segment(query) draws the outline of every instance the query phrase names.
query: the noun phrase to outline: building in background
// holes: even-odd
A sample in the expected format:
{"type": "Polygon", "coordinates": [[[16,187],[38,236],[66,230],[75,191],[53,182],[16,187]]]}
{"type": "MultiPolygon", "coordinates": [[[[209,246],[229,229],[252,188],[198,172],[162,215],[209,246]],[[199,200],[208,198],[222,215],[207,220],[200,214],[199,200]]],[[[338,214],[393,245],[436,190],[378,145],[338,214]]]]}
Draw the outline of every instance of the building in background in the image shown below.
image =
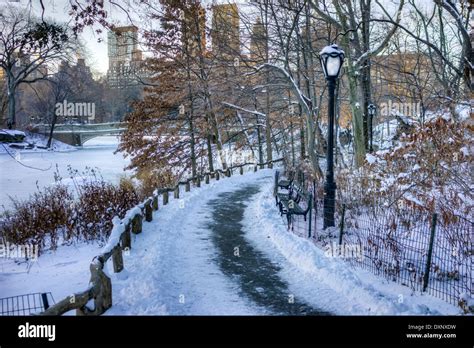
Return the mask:
{"type": "Polygon", "coordinates": [[[200,53],[204,53],[206,50],[206,13],[204,9],[201,4],[196,4],[194,10],[198,12],[196,17],[194,14],[188,13],[185,17],[182,26],[183,35],[182,40],[184,46],[188,51],[191,56],[196,56],[200,53]]]}
{"type": "Polygon", "coordinates": [[[108,33],[108,52],[109,66],[107,74],[107,84],[112,88],[126,88],[140,85],[141,82],[147,75],[142,53],[138,45],[138,28],[134,26],[116,27],[108,33]]]}
{"type": "Polygon", "coordinates": [[[268,39],[264,23],[263,24],[259,16],[257,18],[254,24],[253,23],[250,39],[250,49],[249,56],[250,64],[260,64],[266,61],[268,52],[268,39]]]}
{"type": "Polygon", "coordinates": [[[212,51],[215,56],[221,58],[234,59],[232,58],[240,56],[240,22],[238,8],[234,2],[230,4],[215,5],[212,7],[213,11],[211,34],[212,44],[212,51]]]}

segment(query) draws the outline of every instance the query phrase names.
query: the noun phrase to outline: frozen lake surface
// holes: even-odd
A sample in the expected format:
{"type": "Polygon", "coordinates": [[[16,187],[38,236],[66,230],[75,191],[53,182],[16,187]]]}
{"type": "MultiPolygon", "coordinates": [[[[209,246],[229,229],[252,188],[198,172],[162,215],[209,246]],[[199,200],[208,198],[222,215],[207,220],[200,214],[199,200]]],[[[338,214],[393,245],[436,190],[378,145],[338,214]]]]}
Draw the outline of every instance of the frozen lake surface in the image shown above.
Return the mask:
{"type": "MultiPolygon", "coordinates": [[[[44,169],[40,170],[28,168],[20,164],[7,154],[0,154],[0,204],[6,208],[10,207],[12,203],[9,196],[19,199],[24,199],[28,198],[30,194],[36,191],[36,181],[41,188],[54,183],[54,173],[57,165],[61,176],[65,179],[70,178],[67,169],[68,165],[81,172],[87,167],[94,167],[99,168],[101,174],[105,180],[117,183],[121,176],[131,172],[124,172],[124,167],[128,166],[129,160],[124,158],[121,153],[113,154],[118,145],[118,141],[117,137],[105,136],[92,139],[75,151],[65,152],[23,152],[16,158],[22,163],[28,166],[44,169]]],[[[4,209],[0,207],[0,212],[4,209]]]]}

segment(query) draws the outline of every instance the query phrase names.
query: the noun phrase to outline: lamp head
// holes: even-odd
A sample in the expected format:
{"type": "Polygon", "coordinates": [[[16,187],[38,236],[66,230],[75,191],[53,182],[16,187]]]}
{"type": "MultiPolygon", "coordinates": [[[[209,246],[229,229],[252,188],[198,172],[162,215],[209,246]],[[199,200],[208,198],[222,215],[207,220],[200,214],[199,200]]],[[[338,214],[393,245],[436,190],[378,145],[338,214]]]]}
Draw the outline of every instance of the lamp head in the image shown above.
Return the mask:
{"type": "Polygon", "coordinates": [[[338,79],[344,60],[345,54],[343,50],[339,48],[336,44],[332,44],[332,45],[324,47],[320,54],[320,60],[323,71],[326,79],[338,79]]]}
{"type": "Polygon", "coordinates": [[[374,116],[376,111],[376,106],[374,104],[370,103],[368,106],[368,113],[370,116],[374,116]]]}

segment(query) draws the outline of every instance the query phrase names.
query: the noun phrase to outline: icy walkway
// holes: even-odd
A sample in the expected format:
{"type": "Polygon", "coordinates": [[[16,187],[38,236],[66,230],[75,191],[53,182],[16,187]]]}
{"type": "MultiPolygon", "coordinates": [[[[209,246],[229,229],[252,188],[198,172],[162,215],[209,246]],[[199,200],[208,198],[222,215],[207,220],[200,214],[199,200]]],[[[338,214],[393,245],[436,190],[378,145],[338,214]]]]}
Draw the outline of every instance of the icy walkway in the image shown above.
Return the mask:
{"type": "Polygon", "coordinates": [[[281,268],[278,263],[273,261],[257,248],[246,238],[243,228],[244,213],[248,203],[259,191],[259,185],[263,179],[268,183],[268,177],[263,177],[254,184],[243,187],[238,190],[221,194],[207,205],[212,206],[212,219],[209,225],[212,232],[212,239],[218,251],[218,256],[216,260],[224,274],[238,283],[241,289],[240,293],[254,302],[279,315],[320,315],[329,314],[305,304],[288,290],[288,284],[280,278],[281,268]]]}
{"type": "Polygon", "coordinates": [[[273,171],[263,170],[254,174],[238,175],[195,189],[156,212],[152,223],[145,224],[143,233],[135,238],[130,256],[125,256],[126,272],[112,276],[114,305],[106,314],[225,315],[260,315],[391,314],[455,314],[460,312],[456,308],[430,296],[415,294],[408,288],[377,277],[365,271],[353,269],[344,261],[328,257],[310,242],[288,232],[275,207],[272,195],[273,171]]]}
{"type": "Polygon", "coordinates": [[[288,288],[288,284],[279,277],[280,267],[246,239],[243,224],[245,209],[259,191],[259,186],[273,181],[272,171],[267,171],[227,178],[195,190],[180,200],[175,200],[155,213],[154,222],[144,225],[143,233],[135,238],[131,255],[125,258],[126,273],[113,276],[113,307],[107,314],[232,315],[259,314],[294,315],[321,315],[328,314],[295,298],[288,288]]]}
{"type": "MultiPolygon", "coordinates": [[[[124,260],[126,271],[113,276],[113,306],[106,314],[139,314],[152,315],[159,314],[182,315],[243,315],[268,314],[272,312],[252,301],[242,294],[240,283],[222,272],[218,261],[222,256],[214,241],[215,237],[213,230],[208,226],[215,221],[214,217],[215,205],[222,193],[234,192],[248,185],[249,178],[253,181],[259,178],[271,179],[271,171],[261,171],[256,174],[237,175],[208,185],[203,184],[202,189],[193,189],[191,193],[185,193],[180,200],[171,200],[169,205],[163,206],[155,213],[153,222],[144,224],[143,232],[132,241],[132,252],[124,260]]],[[[228,218],[223,216],[221,221],[228,218]]]]}
{"type": "MultiPolygon", "coordinates": [[[[460,314],[459,309],[431,296],[415,293],[409,288],[380,278],[360,269],[352,269],[347,262],[327,256],[310,241],[288,232],[275,206],[272,194],[274,173],[271,169],[223,179],[182,194],[182,198],[178,200],[171,199],[168,205],[160,207],[151,223],[143,223],[143,233],[133,237],[130,255],[124,254],[125,271],[114,275],[108,262],[108,272],[112,280],[113,306],[106,314],[113,315],[319,315],[377,314],[388,315],[460,314]]],[[[95,245],[83,244],[76,246],[63,246],[40,257],[27,274],[25,266],[6,259],[0,261],[0,297],[36,292],[51,291],[56,301],[68,295],[86,288],[89,278],[89,262],[101,250],[95,245]]]]}

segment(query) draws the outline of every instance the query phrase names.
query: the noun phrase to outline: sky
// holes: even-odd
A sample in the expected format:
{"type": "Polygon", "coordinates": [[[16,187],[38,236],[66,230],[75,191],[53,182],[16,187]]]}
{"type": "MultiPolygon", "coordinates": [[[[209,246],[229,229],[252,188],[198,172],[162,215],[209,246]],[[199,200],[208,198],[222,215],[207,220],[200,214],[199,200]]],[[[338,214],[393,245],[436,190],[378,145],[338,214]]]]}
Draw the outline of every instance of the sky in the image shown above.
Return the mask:
{"type": "MultiPolygon", "coordinates": [[[[101,26],[97,25],[93,27],[86,27],[80,35],[79,39],[84,43],[86,64],[90,66],[92,71],[96,76],[106,73],[108,68],[107,43],[107,34],[105,31],[99,35],[94,32],[101,26]]],[[[71,18],[68,14],[71,0],[43,0],[46,9],[44,14],[45,18],[60,22],[70,22],[71,18]]],[[[26,11],[34,16],[40,16],[42,11],[39,0],[0,0],[0,8],[6,4],[10,4],[26,11]]],[[[105,1],[105,8],[108,13],[108,20],[117,25],[126,25],[130,24],[127,14],[116,6],[110,5],[109,1],[105,1]]],[[[121,0],[117,2],[125,8],[131,8],[129,15],[137,26],[142,26],[139,16],[133,9],[133,4],[140,0],[121,0]]],[[[230,2],[227,0],[205,0],[201,1],[206,5],[214,3],[225,3],[230,2]]],[[[241,6],[249,2],[249,0],[237,0],[236,2],[243,11],[246,6],[241,6]]],[[[393,7],[393,0],[386,0],[383,3],[389,7],[393,7]]],[[[420,0],[421,4],[427,2],[427,0],[420,0]]],[[[151,25],[148,21],[145,25],[151,25]]]]}
{"type": "MultiPolygon", "coordinates": [[[[84,43],[85,47],[86,63],[96,75],[105,74],[108,68],[107,43],[107,34],[105,31],[99,35],[95,34],[95,29],[102,28],[98,25],[85,28],[83,33],[81,33],[79,39],[84,43]],[[102,42],[99,42],[101,38],[102,42]]],[[[59,22],[69,22],[72,20],[68,14],[70,7],[70,0],[43,0],[45,7],[44,17],[59,22]]],[[[14,6],[26,11],[34,16],[40,16],[42,11],[39,0],[0,0],[0,8],[6,4],[14,6]]],[[[108,13],[108,20],[117,25],[128,25],[129,21],[127,15],[117,7],[109,4],[109,2],[105,1],[105,8],[108,13]]],[[[132,6],[136,0],[121,0],[117,2],[125,8],[132,6]]],[[[140,25],[141,22],[137,14],[132,11],[129,14],[136,25],[140,25]]],[[[208,4],[212,3],[212,0],[206,0],[202,2],[208,4]]],[[[218,3],[224,1],[213,1],[218,3]]],[[[236,1],[238,3],[243,1],[236,1]]]]}
{"type": "MultiPolygon", "coordinates": [[[[79,38],[85,44],[85,55],[86,63],[91,69],[96,76],[106,74],[108,67],[107,44],[107,35],[106,31],[99,35],[94,32],[101,27],[97,25],[93,27],[86,27],[79,38]]],[[[45,7],[44,18],[60,22],[69,22],[72,20],[68,14],[71,6],[69,0],[43,0],[45,7]]],[[[39,0],[0,0],[0,8],[7,4],[20,8],[33,16],[40,16],[42,12],[39,0]]],[[[105,8],[108,13],[108,20],[117,25],[129,25],[130,23],[126,14],[116,6],[110,5],[108,1],[105,1],[105,8]]],[[[140,26],[141,22],[138,14],[133,11],[133,4],[140,0],[121,0],[116,2],[125,8],[132,8],[129,14],[133,20],[135,25],[140,26]]],[[[223,0],[205,0],[201,1],[206,5],[214,3],[226,3],[229,1],[223,0]]],[[[236,3],[240,5],[244,4],[249,1],[241,0],[237,0],[236,3]]]]}

